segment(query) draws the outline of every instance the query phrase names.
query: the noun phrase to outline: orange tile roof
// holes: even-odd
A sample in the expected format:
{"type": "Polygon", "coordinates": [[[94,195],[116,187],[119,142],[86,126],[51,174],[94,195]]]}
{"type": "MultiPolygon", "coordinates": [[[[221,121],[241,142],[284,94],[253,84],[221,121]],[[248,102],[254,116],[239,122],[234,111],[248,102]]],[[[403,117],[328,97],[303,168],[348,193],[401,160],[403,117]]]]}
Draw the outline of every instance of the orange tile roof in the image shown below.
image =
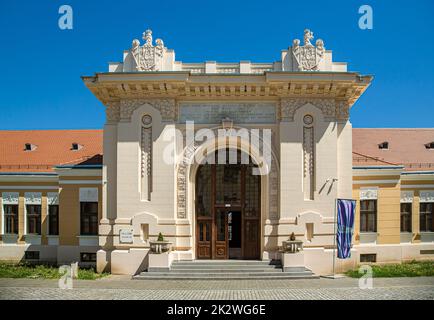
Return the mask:
{"type": "MultiPolygon", "coordinates": [[[[427,149],[425,145],[434,141],[434,129],[370,129],[353,129],[353,152],[370,158],[375,159],[379,162],[386,162],[391,164],[404,165],[406,171],[434,171],[434,149],[427,149]],[[378,145],[384,142],[388,142],[388,149],[379,149],[378,145]]],[[[359,166],[361,161],[356,161],[353,155],[353,165],[359,166]]]]}
{"type": "Polygon", "coordinates": [[[28,131],[0,131],[0,172],[53,172],[53,166],[84,163],[85,164],[102,164],[103,142],[103,130],[32,130],[28,131]],[[28,143],[36,146],[35,151],[25,151],[25,144],[28,143]],[[73,152],[72,147],[72,143],[77,143],[83,147],[79,150],[73,152]]]}

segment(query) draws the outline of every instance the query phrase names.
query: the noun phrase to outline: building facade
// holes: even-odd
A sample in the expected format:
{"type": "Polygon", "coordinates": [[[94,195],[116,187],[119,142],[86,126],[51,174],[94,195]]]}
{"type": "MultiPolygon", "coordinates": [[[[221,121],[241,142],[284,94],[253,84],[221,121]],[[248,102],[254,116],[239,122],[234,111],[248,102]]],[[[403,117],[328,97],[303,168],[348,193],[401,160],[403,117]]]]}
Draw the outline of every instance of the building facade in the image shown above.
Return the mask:
{"type": "Polygon", "coordinates": [[[143,44],[133,39],[131,48],[125,51],[122,62],[109,64],[109,71],[82,78],[84,83],[106,108],[106,123],[103,131],[61,132],[55,142],[62,156],[58,158],[42,147],[50,141],[50,132],[39,132],[43,137],[37,142],[38,135],[24,132],[1,132],[0,149],[17,154],[0,160],[2,223],[0,260],[36,259],[61,263],[79,261],[85,264],[96,264],[98,271],[132,275],[151,267],[170,269],[171,261],[207,259],[280,260],[282,244],[292,233],[304,243],[302,264],[317,274],[329,274],[332,268],[335,224],[335,204],[337,198],[357,200],[357,208],[352,259],[336,261],[337,270],[342,271],[363,262],[393,262],[434,258],[433,208],[434,192],[434,130],[411,130],[352,129],[349,119],[350,110],[371,83],[372,76],[347,71],[347,64],[333,61],[333,55],[319,38],[313,43],[313,33],[305,29],[303,41],[295,39],[289,48],[281,51],[280,61],[272,63],[220,63],[213,61],[201,63],[183,63],[175,60],[175,52],[165,47],[161,39],[153,40],[152,32],[148,29],[143,35],[143,44]],[[172,243],[172,250],[157,261],[150,252],[151,242],[161,234],[172,243]],[[39,154],[45,161],[45,167],[37,163],[39,154]],[[411,139],[402,139],[402,135],[411,134],[411,139]]]}

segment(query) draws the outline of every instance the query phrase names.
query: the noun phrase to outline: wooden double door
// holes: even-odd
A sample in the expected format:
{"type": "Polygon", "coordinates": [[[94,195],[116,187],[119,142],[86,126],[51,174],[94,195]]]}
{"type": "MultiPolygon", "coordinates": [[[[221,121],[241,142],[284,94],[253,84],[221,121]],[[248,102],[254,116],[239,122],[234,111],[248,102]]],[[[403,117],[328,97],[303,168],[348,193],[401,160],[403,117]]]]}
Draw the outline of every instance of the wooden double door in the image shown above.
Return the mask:
{"type": "Polygon", "coordinates": [[[196,245],[197,259],[260,259],[260,176],[253,173],[255,166],[238,164],[216,165],[205,164],[199,167],[196,177],[196,245]]]}

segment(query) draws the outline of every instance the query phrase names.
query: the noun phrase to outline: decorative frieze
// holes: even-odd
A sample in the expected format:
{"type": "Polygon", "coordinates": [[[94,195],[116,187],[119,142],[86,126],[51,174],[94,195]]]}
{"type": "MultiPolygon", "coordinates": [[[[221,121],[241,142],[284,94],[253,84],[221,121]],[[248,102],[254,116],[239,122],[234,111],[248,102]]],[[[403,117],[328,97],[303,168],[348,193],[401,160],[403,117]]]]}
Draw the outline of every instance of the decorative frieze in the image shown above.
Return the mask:
{"type": "Polygon", "coordinates": [[[24,200],[25,198],[25,204],[36,205],[41,205],[42,203],[42,193],[38,192],[26,192],[25,195],[24,200]]]}
{"type": "Polygon", "coordinates": [[[401,191],[401,203],[412,203],[413,201],[414,196],[414,192],[412,191],[401,191]]]}
{"type": "Polygon", "coordinates": [[[47,193],[47,201],[48,205],[59,205],[59,193],[55,192],[57,193],[48,192],[50,193],[47,193]]]}
{"type": "Polygon", "coordinates": [[[118,101],[114,102],[110,102],[106,104],[106,119],[108,123],[113,122],[118,122],[120,119],[120,102],[118,101]]]}
{"type": "Polygon", "coordinates": [[[367,188],[365,189],[361,189],[360,192],[360,200],[376,200],[378,197],[378,188],[367,188]]]}
{"type": "Polygon", "coordinates": [[[187,121],[194,121],[195,124],[217,124],[227,117],[231,119],[238,124],[274,124],[276,121],[276,104],[272,102],[220,102],[216,103],[210,102],[185,102],[179,104],[179,122],[184,123],[187,121]]]}
{"type": "Polygon", "coordinates": [[[18,205],[19,203],[19,193],[17,192],[6,192],[2,193],[2,203],[8,205],[18,205]]]}
{"type": "Polygon", "coordinates": [[[424,203],[429,202],[434,202],[434,190],[429,190],[431,191],[420,191],[420,202],[424,203]]]}
{"type": "Polygon", "coordinates": [[[336,119],[339,121],[347,121],[349,118],[349,113],[350,105],[347,101],[343,101],[343,100],[341,101],[337,101],[336,106],[337,104],[336,111],[336,119]]]}
{"type": "Polygon", "coordinates": [[[120,119],[123,121],[131,121],[131,117],[134,111],[141,106],[148,104],[160,112],[163,121],[175,121],[176,117],[176,108],[175,99],[128,99],[120,101],[120,119]]]}
{"type": "Polygon", "coordinates": [[[297,110],[302,107],[308,104],[311,104],[321,110],[323,114],[326,121],[334,121],[336,118],[337,110],[336,112],[337,107],[336,103],[334,99],[308,98],[309,99],[299,98],[285,98],[281,100],[280,109],[280,115],[281,121],[290,122],[294,121],[294,116],[297,110]]]}

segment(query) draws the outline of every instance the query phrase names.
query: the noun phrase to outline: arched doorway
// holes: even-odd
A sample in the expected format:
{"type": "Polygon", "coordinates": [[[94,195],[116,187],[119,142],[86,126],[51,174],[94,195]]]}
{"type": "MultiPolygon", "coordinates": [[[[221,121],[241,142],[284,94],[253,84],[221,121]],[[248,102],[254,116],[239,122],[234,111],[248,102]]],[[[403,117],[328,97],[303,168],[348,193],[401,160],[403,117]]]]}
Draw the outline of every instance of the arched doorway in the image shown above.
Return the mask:
{"type": "Polygon", "coordinates": [[[196,253],[197,259],[260,259],[260,247],[261,205],[260,201],[261,189],[261,175],[253,175],[253,168],[258,167],[249,156],[248,164],[241,155],[241,151],[236,152],[237,161],[230,161],[229,148],[223,151],[226,161],[222,161],[222,155],[218,155],[219,151],[215,152],[215,164],[203,164],[198,167],[196,175],[196,195],[195,199],[196,227],[196,253]]]}

